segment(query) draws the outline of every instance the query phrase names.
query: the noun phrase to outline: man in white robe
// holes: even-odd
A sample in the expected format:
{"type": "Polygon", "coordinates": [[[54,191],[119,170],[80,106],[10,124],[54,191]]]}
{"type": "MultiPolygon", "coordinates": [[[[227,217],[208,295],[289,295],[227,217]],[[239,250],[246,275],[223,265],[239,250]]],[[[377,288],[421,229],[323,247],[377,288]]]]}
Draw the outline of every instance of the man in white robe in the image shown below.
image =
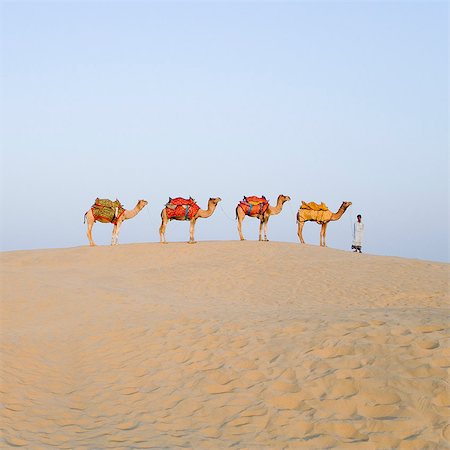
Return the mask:
{"type": "Polygon", "coordinates": [[[361,215],[357,215],[357,220],[354,225],[353,234],[353,240],[352,249],[356,252],[362,253],[361,250],[364,231],[364,224],[362,223],[362,219],[361,215]]]}

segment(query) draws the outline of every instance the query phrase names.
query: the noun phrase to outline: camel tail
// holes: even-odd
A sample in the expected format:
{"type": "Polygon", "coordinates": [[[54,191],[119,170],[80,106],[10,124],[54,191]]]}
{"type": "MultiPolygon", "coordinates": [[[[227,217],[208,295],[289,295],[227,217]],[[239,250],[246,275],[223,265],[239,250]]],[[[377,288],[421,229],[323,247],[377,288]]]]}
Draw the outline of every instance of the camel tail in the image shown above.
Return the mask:
{"type": "Polygon", "coordinates": [[[84,223],[85,225],[86,221],[86,217],[89,211],[85,213],[84,218],[83,224],[84,223]]]}

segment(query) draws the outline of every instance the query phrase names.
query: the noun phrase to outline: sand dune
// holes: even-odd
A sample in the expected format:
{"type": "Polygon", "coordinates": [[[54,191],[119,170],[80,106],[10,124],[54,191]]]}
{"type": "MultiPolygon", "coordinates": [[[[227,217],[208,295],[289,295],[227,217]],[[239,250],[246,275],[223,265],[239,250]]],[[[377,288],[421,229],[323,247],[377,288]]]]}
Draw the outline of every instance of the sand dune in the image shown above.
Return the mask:
{"type": "Polygon", "coordinates": [[[169,449],[176,448],[213,449],[231,448],[245,449],[336,448],[369,449],[441,449],[450,447],[448,371],[450,366],[448,315],[449,297],[449,264],[358,254],[295,244],[247,242],[203,242],[196,244],[143,244],[2,253],[1,354],[1,447],[80,449],[169,449]]]}

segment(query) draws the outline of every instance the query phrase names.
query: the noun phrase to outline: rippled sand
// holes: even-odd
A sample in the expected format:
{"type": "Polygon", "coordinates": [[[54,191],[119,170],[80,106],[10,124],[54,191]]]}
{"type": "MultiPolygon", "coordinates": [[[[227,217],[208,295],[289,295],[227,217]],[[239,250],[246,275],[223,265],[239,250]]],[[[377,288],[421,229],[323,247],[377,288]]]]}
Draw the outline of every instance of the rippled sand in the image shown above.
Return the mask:
{"type": "Polygon", "coordinates": [[[448,424],[450,400],[448,387],[450,362],[448,310],[449,302],[449,265],[414,260],[371,256],[296,244],[248,242],[203,242],[196,244],[146,244],[2,253],[1,354],[1,447],[80,449],[170,449],[179,447],[198,449],[246,448],[253,449],[327,448],[352,449],[449,449],[450,428],[448,424]]]}

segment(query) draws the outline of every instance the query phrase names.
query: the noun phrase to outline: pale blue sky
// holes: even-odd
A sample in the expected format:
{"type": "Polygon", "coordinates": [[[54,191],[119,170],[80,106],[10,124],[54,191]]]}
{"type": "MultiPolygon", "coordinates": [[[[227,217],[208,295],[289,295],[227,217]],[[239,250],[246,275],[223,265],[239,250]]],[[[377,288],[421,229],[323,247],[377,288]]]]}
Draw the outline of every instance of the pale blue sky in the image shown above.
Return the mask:
{"type": "MultiPolygon", "coordinates": [[[[193,196],[203,208],[210,196],[222,196],[221,208],[208,220],[198,220],[196,238],[201,241],[238,239],[233,212],[242,195],[265,195],[274,202],[280,192],[293,198],[282,213],[269,221],[269,239],[297,243],[295,213],[302,199],[326,202],[335,211],[344,199],[354,202],[350,212],[328,227],[328,246],[349,250],[351,243],[351,221],[360,212],[366,224],[365,252],[448,261],[448,6],[446,2],[75,2],[1,2],[1,87],[2,209],[7,212],[1,223],[2,250],[79,246],[88,244],[82,218],[96,197],[118,198],[131,209],[140,197],[150,201],[143,213],[122,225],[121,243],[158,241],[159,214],[168,196],[193,196]]],[[[188,240],[188,223],[171,222],[166,233],[169,241],[188,240]]],[[[94,235],[97,244],[110,244],[111,225],[95,224],[94,235]]],[[[307,223],[304,234],[307,243],[319,244],[319,225],[307,223]]],[[[258,221],[246,219],[243,232],[248,239],[257,239],[258,221]]]]}

